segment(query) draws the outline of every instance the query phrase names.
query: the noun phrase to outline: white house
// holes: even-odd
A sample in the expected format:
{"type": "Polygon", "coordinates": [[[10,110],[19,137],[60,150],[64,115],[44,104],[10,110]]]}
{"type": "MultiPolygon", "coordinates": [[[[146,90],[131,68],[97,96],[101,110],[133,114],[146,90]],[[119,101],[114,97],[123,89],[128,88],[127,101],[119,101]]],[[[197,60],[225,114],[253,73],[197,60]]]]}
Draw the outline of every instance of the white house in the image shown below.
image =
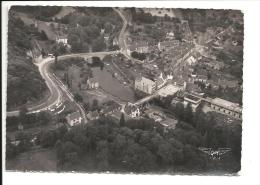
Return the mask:
{"type": "Polygon", "coordinates": [[[82,118],[80,112],[78,111],[67,115],[66,118],[67,121],[70,126],[74,126],[80,124],[82,122],[82,118]]]}
{"type": "Polygon", "coordinates": [[[87,85],[89,89],[95,89],[99,88],[99,82],[94,79],[95,78],[91,78],[87,80],[87,85]]]}
{"type": "Polygon", "coordinates": [[[155,81],[149,79],[142,76],[142,77],[139,78],[139,77],[135,79],[135,89],[139,90],[147,94],[152,94],[156,88],[156,82],[153,82],[155,81]]]}
{"type": "Polygon", "coordinates": [[[59,43],[64,43],[62,44],[66,45],[68,44],[68,40],[66,36],[57,36],[56,38],[56,42],[59,43]]]}
{"type": "Polygon", "coordinates": [[[128,102],[125,107],[124,112],[132,118],[135,118],[140,116],[141,114],[140,110],[137,106],[133,104],[128,102]]]}

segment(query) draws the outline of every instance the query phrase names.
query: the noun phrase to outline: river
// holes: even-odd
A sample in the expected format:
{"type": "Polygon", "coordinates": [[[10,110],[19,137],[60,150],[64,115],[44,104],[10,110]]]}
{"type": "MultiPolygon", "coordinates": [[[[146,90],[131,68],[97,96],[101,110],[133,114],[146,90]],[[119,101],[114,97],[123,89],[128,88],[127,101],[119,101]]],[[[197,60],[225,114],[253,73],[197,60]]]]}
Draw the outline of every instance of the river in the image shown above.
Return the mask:
{"type": "Polygon", "coordinates": [[[92,70],[93,74],[93,78],[98,81],[101,88],[108,93],[116,97],[120,98],[120,100],[128,102],[135,102],[136,100],[133,89],[129,88],[129,87],[122,84],[115,78],[114,78],[110,72],[105,69],[104,67],[102,71],[99,67],[93,67],[92,70]]]}

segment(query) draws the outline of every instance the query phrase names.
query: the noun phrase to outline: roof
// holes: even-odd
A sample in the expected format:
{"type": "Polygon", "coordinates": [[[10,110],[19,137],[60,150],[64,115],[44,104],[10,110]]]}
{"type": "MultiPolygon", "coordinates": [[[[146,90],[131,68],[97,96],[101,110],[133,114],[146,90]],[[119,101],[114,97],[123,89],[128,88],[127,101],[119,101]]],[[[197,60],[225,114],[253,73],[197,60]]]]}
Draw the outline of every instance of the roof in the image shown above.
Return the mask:
{"type": "Polygon", "coordinates": [[[188,94],[188,95],[185,96],[185,98],[195,101],[199,101],[200,99],[200,98],[193,96],[188,94]]]}
{"type": "Polygon", "coordinates": [[[179,41],[178,40],[174,40],[172,41],[167,41],[159,42],[160,46],[170,47],[175,45],[179,43],[179,41]]]}
{"type": "Polygon", "coordinates": [[[158,89],[158,94],[161,96],[165,97],[169,95],[172,95],[176,93],[180,90],[180,87],[176,86],[172,84],[170,84],[164,87],[159,90],[158,89]]]}
{"type": "Polygon", "coordinates": [[[70,114],[69,113],[66,117],[70,120],[69,121],[77,119],[81,117],[81,115],[79,111],[75,112],[74,112],[70,114]]]}
{"type": "Polygon", "coordinates": [[[148,42],[142,41],[137,41],[133,42],[132,44],[130,44],[129,48],[131,51],[137,49],[135,48],[144,47],[148,47],[148,42]]]}
{"type": "Polygon", "coordinates": [[[141,82],[143,82],[145,84],[155,85],[155,82],[149,79],[142,76],[141,78],[136,78],[136,81],[141,82]]]}
{"type": "Polygon", "coordinates": [[[138,109],[138,107],[132,104],[126,104],[125,109],[124,110],[126,114],[132,114],[130,113],[138,109]]]}
{"type": "Polygon", "coordinates": [[[156,79],[157,86],[159,86],[163,84],[165,82],[163,78],[159,77],[157,78],[156,79]]]}
{"type": "Polygon", "coordinates": [[[187,60],[188,63],[191,64],[196,62],[195,58],[192,56],[190,56],[187,60]]]}
{"type": "Polygon", "coordinates": [[[91,83],[98,83],[98,81],[97,80],[93,78],[89,78],[88,81],[91,83]]]}
{"type": "Polygon", "coordinates": [[[240,105],[235,103],[219,98],[214,98],[212,101],[213,104],[217,105],[233,110],[241,112],[242,110],[243,109],[239,106],[240,105]]]}
{"type": "Polygon", "coordinates": [[[97,111],[90,111],[87,115],[88,118],[98,117],[99,115],[97,111]]]}

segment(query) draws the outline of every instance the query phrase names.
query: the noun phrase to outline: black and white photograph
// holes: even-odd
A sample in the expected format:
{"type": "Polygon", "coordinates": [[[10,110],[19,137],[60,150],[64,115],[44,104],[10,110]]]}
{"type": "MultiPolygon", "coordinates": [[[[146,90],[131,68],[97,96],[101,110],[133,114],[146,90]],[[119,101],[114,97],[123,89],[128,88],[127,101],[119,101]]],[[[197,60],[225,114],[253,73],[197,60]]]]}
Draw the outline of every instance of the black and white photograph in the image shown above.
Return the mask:
{"type": "Polygon", "coordinates": [[[65,6],[31,5],[13,5],[8,8],[7,45],[6,99],[5,136],[5,168],[7,172],[40,172],[65,173],[70,172],[88,174],[95,173],[169,175],[198,175],[237,176],[241,169],[242,137],[242,128],[250,123],[243,123],[243,97],[244,35],[244,12],[238,9],[187,8],[159,7],[89,6],[65,6]]]}

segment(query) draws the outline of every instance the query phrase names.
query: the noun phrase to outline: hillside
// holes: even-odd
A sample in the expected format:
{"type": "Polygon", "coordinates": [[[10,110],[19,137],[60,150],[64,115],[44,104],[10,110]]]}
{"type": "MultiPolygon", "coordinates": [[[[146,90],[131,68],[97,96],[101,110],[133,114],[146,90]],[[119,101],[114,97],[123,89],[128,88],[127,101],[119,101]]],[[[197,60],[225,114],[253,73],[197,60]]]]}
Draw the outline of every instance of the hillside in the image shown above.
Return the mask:
{"type": "Polygon", "coordinates": [[[9,17],[8,28],[8,67],[7,71],[8,75],[7,80],[7,110],[12,110],[17,108],[22,105],[27,104],[33,103],[37,101],[43,97],[47,89],[46,85],[44,81],[41,77],[37,68],[32,62],[32,59],[26,55],[26,52],[32,49],[32,44],[31,39],[32,35],[39,35],[38,31],[32,27],[26,26],[20,19],[14,18],[10,13],[9,17]]]}

